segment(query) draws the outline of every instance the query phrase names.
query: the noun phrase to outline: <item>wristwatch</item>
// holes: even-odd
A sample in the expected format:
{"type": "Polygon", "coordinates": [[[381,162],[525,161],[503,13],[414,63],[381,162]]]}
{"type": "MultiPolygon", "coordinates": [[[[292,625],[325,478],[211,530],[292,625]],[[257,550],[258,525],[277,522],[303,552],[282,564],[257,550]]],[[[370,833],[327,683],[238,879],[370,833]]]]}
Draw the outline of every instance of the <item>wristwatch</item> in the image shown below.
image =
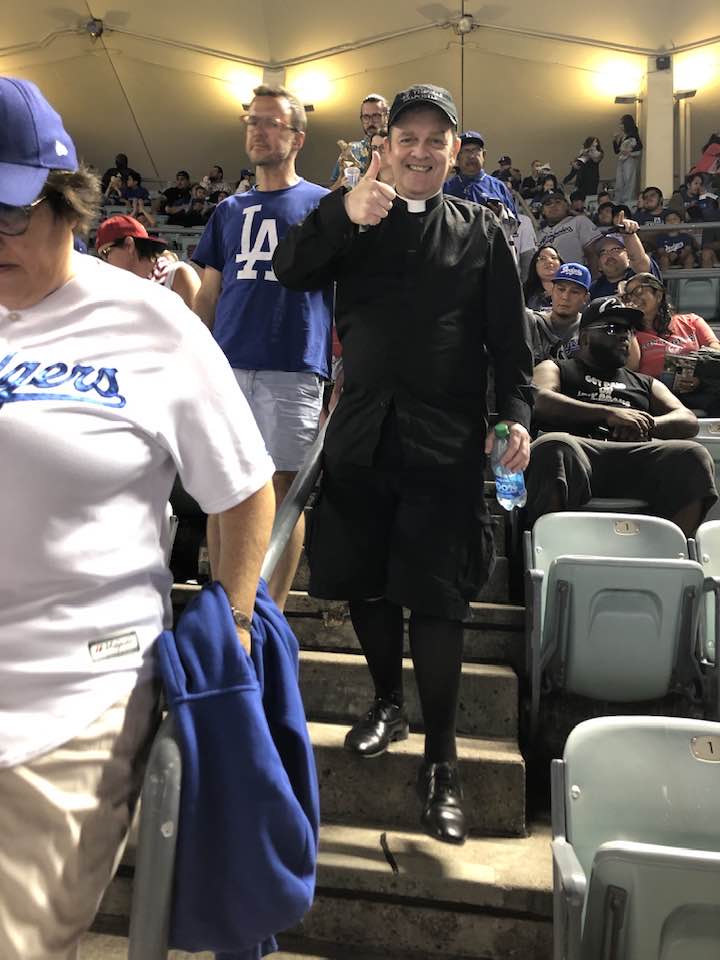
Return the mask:
{"type": "Polygon", "coordinates": [[[239,627],[250,632],[251,630],[251,621],[245,613],[231,605],[231,611],[234,623],[239,627]]]}

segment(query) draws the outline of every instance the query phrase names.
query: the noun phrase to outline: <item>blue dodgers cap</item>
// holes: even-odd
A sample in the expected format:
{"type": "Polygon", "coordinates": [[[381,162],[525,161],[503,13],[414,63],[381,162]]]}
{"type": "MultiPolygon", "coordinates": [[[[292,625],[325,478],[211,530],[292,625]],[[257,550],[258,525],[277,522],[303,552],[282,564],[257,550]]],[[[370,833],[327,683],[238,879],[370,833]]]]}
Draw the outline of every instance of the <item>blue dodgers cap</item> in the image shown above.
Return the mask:
{"type": "Polygon", "coordinates": [[[484,137],[477,131],[469,130],[462,133],[460,137],[461,145],[472,143],[479,143],[482,148],[485,144],[484,137]]]}
{"type": "Polygon", "coordinates": [[[450,121],[452,126],[456,128],[458,123],[457,114],[457,108],[450,93],[446,89],[433,84],[415,84],[407,89],[399,92],[395,97],[389,112],[388,127],[392,126],[396,121],[399,115],[407,108],[418,105],[432,106],[438,108],[450,121]]]}
{"type": "Polygon", "coordinates": [[[0,77],[0,202],[16,206],[23,206],[32,202],[40,192],[51,169],[74,171],[78,168],[77,154],[72,140],[65,130],[60,116],[51,106],[32,82],[8,77],[0,77]]]}
{"type": "Polygon", "coordinates": [[[588,292],[591,285],[591,274],[587,267],[581,264],[574,262],[569,262],[561,265],[554,274],[552,281],[567,281],[575,283],[581,286],[588,292]]]}

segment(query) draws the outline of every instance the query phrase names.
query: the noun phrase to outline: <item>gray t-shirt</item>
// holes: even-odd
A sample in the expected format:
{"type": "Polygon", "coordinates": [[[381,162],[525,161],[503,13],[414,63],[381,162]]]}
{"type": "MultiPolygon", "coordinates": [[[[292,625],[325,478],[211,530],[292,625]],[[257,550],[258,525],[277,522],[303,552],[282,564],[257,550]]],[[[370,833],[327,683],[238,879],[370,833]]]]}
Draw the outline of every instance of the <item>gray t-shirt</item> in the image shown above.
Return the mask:
{"type": "Polygon", "coordinates": [[[584,248],[597,240],[603,235],[601,230],[585,215],[569,216],[553,226],[545,226],[540,232],[540,246],[547,244],[552,245],[565,262],[586,263],[584,248]]]}
{"type": "Polygon", "coordinates": [[[560,334],[551,323],[552,310],[532,310],[525,308],[531,332],[534,361],[536,365],[545,360],[571,359],[575,354],[578,348],[578,341],[580,314],[578,314],[576,322],[569,327],[564,328],[560,334]]]}

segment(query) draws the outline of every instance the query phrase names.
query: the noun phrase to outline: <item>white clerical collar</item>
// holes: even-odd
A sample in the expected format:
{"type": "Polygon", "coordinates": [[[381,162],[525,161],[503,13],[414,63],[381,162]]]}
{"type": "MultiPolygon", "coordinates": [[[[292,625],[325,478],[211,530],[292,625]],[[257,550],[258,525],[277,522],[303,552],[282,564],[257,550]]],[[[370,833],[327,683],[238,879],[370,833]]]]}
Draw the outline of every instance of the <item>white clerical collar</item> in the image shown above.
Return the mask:
{"type": "Polygon", "coordinates": [[[424,213],[428,208],[432,209],[436,206],[439,198],[441,199],[442,191],[438,191],[438,193],[427,199],[405,199],[401,194],[397,194],[398,198],[401,199],[406,206],[409,213],[424,213]]]}

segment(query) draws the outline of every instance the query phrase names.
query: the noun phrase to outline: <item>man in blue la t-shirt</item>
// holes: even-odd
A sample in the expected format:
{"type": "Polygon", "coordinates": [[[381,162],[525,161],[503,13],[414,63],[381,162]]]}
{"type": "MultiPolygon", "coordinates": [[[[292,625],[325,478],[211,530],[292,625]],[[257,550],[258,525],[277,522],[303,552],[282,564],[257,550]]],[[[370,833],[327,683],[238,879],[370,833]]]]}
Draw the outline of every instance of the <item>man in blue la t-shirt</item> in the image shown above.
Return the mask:
{"type": "MultiPolygon", "coordinates": [[[[257,87],[245,119],[247,154],[256,167],[256,187],[221,201],[214,211],[192,258],[205,269],[195,308],[226,355],[247,398],[275,466],[274,484],[277,503],[282,502],[317,433],[322,403],[323,381],[330,373],[333,286],[310,292],[292,292],[279,284],[272,269],[272,258],[276,245],[292,226],[304,220],[329,190],[301,179],[296,172],[295,159],[304,142],[307,119],[303,105],[284,87],[264,85],[257,87]]],[[[302,516],[269,583],[271,594],[280,607],[284,605],[297,565],[305,536],[302,516]]],[[[220,545],[212,516],[208,523],[208,546],[212,568],[220,557],[220,545]]]]}

